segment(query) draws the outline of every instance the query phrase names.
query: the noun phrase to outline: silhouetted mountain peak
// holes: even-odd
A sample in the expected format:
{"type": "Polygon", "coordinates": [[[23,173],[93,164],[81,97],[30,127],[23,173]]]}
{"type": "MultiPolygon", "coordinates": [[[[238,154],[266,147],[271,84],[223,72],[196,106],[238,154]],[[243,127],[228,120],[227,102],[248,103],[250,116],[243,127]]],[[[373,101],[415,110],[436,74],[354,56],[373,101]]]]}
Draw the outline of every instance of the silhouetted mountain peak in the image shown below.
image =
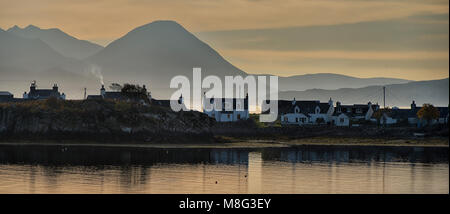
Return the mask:
{"type": "Polygon", "coordinates": [[[14,26],[6,30],[8,31],[8,32],[17,30],[21,30],[21,28],[19,26],[15,25],[14,26]]]}
{"type": "Polygon", "coordinates": [[[29,39],[39,39],[64,56],[77,59],[80,59],[88,57],[102,49],[103,47],[93,43],[75,38],[76,37],[71,36],[57,28],[43,29],[31,24],[26,27],[22,29],[16,25],[8,30],[8,32],[21,37],[29,39]]]}
{"type": "Polygon", "coordinates": [[[167,36],[172,36],[170,37],[177,36],[185,36],[186,34],[190,34],[185,28],[178,23],[174,21],[164,20],[158,20],[160,21],[155,21],[145,25],[136,28],[129,32],[126,36],[128,36],[138,34],[144,34],[148,36],[151,36],[155,38],[167,39],[167,36]]]}
{"type": "Polygon", "coordinates": [[[28,30],[40,30],[40,28],[31,24],[29,25],[25,28],[23,29],[28,30]]]}

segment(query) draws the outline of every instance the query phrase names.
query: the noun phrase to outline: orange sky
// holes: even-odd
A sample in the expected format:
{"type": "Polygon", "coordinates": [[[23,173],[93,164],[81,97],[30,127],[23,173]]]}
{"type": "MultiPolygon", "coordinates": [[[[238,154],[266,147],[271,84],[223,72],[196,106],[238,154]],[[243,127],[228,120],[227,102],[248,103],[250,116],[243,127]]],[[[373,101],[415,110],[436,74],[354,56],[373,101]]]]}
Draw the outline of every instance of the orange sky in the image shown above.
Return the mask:
{"type": "MultiPolygon", "coordinates": [[[[428,22],[436,24],[435,28],[423,28],[423,33],[430,32],[426,39],[435,39],[434,44],[448,39],[448,18],[449,2],[444,0],[370,0],[282,0],[197,0],[193,1],[177,0],[98,0],[94,1],[88,0],[0,0],[0,28],[7,29],[15,25],[22,27],[32,24],[44,28],[58,28],[77,38],[91,41],[104,45],[122,36],[136,27],[157,20],[172,20],[176,21],[208,43],[232,63],[248,73],[273,73],[285,76],[317,72],[338,73],[362,77],[382,76],[404,78],[415,80],[448,78],[448,43],[442,43],[445,48],[434,47],[430,48],[419,46],[411,51],[399,47],[375,51],[369,48],[361,50],[345,49],[347,48],[334,49],[326,45],[317,45],[318,50],[312,51],[299,47],[293,50],[278,49],[283,43],[295,44],[303,38],[294,38],[266,47],[265,38],[255,41],[248,41],[247,44],[258,42],[258,47],[232,47],[225,44],[225,40],[212,36],[202,36],[202,32],[277,29],[311,26],[337,26],[345,24],[371,22],[382,22],[420,16],[446,15],[447,19],[408,19],[407,22],[412,22],[418,25],[428,22]],[[381,61],[386,70],[382,71],[367,60],[376,60],[381,61]],[[347,61],[357,60],[361,66],[352,67],[347,61]],[[438,22],[446,25],[444,32],[434,33],[441,27],[438,22]],[[338,63],[326,64],[328,59],[342,60],[338,63]]],[[[226,38],[226,42],[246,41],[237,35],[226,38]]],[[[395,32],[387,32],[393,37],[400,35],[395,32]]],[[[272,39],[278,37],[274,34],[272,39]]],[[[283,35],[282,31],[278,34],[283,35]]]]}

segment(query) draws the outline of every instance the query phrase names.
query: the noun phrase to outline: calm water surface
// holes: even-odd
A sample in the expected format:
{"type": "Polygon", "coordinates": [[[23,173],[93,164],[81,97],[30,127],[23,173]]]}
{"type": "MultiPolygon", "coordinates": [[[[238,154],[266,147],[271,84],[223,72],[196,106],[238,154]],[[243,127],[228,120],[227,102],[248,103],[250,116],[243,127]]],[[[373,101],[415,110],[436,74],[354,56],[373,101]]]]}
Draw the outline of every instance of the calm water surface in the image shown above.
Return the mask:
{"type": "Polygon", "coordinates": [[[70,146],[23,146],[0,145],[0,193],[444,193],[449,194],[449,175],[448,148],[408,147],[365,147],[337,146],[333,147],[315,146],[307,146],[291,148],[239,149],[171,149],[70,146]]]}

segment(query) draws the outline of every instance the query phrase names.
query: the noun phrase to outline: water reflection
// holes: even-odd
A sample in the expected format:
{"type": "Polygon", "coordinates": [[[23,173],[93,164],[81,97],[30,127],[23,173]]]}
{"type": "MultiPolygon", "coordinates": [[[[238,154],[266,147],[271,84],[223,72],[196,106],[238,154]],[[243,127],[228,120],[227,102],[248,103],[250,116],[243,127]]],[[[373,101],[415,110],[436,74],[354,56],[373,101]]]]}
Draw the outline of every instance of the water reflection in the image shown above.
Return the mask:
{"type": "Polygon", "coordinates": [[[69,147],[57,146],[12,146],[0,145],[0,193],[448,193],[449,182],[448,157],[448,148],[380,147],[352,147],[346,146],[338,147],[306,146],[295,148],[245,149],[168,149],[76,146],[69,147]]]}

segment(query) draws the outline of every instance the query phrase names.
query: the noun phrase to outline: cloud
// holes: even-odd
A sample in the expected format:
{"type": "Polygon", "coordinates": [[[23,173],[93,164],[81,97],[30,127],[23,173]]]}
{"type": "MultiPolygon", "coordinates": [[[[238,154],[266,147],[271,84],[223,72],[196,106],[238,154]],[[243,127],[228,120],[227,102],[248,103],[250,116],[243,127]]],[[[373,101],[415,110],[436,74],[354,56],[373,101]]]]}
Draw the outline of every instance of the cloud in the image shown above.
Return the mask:
{"type": "Polygon", "coordinates": [[[408,17],[390,20],[361,22],[349,24],[340,24],[324,26],[292,27],[285,28],[255,29],[223,31],[207,32],[202,32],[196,33],[200,38],[221,49],[244,49],[267,50],[392,50],[396,51],[403,50],[448,50],[448,36],[449,32],[448,21],[448,14],[409,16],[408,17]]]}

